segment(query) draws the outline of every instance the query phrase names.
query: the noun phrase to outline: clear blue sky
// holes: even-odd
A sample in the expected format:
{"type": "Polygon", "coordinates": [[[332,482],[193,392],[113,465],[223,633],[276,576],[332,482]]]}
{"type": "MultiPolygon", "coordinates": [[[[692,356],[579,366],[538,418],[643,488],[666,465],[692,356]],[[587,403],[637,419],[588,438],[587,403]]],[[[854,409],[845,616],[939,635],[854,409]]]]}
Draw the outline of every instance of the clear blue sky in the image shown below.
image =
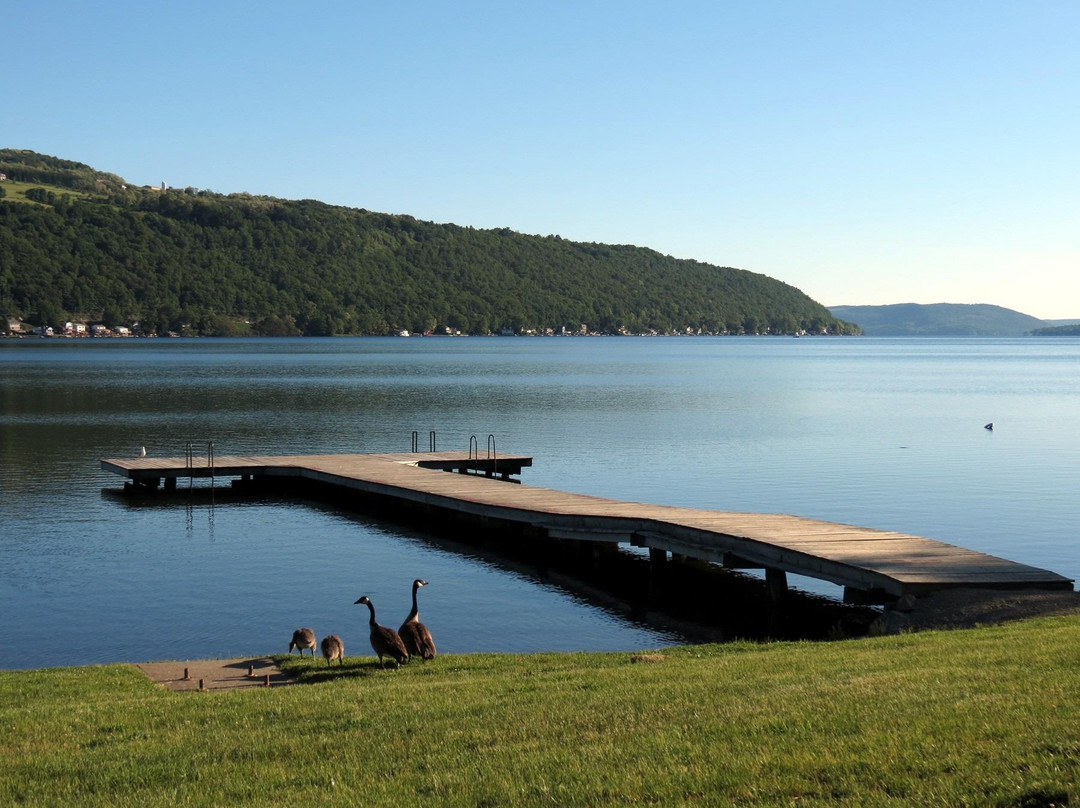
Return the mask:
{"type": "Polygon", "coordinates": [[[994,303],[1044,318],[1080,317],[1080,2],[872,2],[469,2],[192,2],[8,0],[3,14],[4,65],[0,96],[0,146],[31,149],[87,163],[135,182],[305,198],[465,225],[651,247],[667,254],[752,270],[791,283],[825,305],[915,302],[994,303]]]}

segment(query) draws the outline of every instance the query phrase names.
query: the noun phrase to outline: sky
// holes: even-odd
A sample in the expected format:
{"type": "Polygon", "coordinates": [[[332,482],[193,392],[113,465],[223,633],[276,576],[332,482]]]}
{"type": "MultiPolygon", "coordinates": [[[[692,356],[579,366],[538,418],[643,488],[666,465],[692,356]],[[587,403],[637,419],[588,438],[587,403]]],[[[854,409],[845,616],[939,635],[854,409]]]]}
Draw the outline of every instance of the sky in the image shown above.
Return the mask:
{"type": "Polygon", "coordinates": [[[599,2],[301,2],[6,0],[3,27],[6,54],[0,80],[0,147],[23,148],[82,162],[137,183],[302,198],[443,222],[596,242],[642,245],[672,256],[745,269],[785,281],[827,306],[903,303],[992,303],[1046,319],[1080,317],[1080,2],[942,0],[599,2]]]}

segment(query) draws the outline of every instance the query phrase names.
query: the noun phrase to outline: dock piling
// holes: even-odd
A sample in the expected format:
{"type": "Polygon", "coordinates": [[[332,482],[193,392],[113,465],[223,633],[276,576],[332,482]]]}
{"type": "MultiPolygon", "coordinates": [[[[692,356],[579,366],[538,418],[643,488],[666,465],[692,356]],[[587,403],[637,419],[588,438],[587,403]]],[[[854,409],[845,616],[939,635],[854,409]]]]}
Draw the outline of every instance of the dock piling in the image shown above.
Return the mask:
{"type": "Polygon", "coordinates": [[[766,567],[765,573],[766,581],[770,596],[774,602],[780,602],[786,597],[788,590],[787,576],[784,570],[771,567],[766,567]]]}

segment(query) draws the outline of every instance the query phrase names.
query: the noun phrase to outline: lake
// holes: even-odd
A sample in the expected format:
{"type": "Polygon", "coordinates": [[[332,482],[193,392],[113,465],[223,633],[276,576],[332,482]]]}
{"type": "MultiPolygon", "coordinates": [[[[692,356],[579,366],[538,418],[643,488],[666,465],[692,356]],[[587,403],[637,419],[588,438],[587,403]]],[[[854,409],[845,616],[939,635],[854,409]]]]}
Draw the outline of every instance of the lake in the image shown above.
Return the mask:
{"type": "MultiPolygon", "coordinates": [[[[681,641],[680,631],[638,620],[529,569],[460,548],[420,530],[314,503],[177,497],[157,504],[115,496],[123,480],[98,469],[99,457],[183,455],[189,441],[200,454],[211,440],[218,455],[408,451],[415,430],[423,450],[434,430],[438,449],[466,451],[474,435],[482,448],[492,434],[499,452],[532,455],[523,483],[613,498],[691,507],[787,513],[927,536],[1080,578],[1075,537],[1080,518],[1075,476],[1080,465],[1080,339],[614,338],[414,338],[74,340],[1,340],[0,353],[0,668],[18,668],[120,661],[259,655],[285,651],[293,628],[304,625],[343,636],[349,654],[367,654],[366,609],[352,604],[363,593],[372,597],[380,622],[396,627],[408,611],[411,579],[425,577],[419,612],[443,652],[647,649],[681,641]]],[[[837,597],[837,587],[794,577],[793,586],[837,597]]]]}

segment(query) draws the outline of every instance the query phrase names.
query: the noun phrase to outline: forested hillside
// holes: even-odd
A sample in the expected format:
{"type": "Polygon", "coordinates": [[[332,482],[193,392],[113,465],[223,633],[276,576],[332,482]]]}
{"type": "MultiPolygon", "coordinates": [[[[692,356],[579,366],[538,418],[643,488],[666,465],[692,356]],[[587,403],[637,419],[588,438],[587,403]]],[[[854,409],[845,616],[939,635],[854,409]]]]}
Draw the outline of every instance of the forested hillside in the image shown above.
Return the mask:
{"type": "Polygon", "coordinates": [[[1035,336],[1080,336],[1080,324],[1072,324],[1074,325],[1052,326],[1036,329],[1031,333],[1035,336]]]}
{"type": "Polygon", "coordinates": [[[834,306],[829,309],[836,316],[857,323],[866,336],[969,336],[974,337],[1023,336],[1044,325],[1042,320],[1020,312],[991,304],[907,304],[853,306],[834,306]]]}
{"type": "Polygon", "coordinates": [[[507,230],[483,230],[334,206],[311,200],[293,201],[242,194],[224,195],[192,189],[131,188],[120,178],[74,162],[21,151],[0,150],[0,172],[7,175],[8,192],[0,201],[0,313],[54,326],[72,317],[112,325],[139,323],[143,332],[177,332],[227,335],[251,327],[256,333],[328,335],[459,330],[464,333],[588,328],[600,332],[771,332],[853,333],[857,331],[795,288],[762,275],[673,258],[639,247],[570,242],[555,236],[530,236],[507,230]]]}

